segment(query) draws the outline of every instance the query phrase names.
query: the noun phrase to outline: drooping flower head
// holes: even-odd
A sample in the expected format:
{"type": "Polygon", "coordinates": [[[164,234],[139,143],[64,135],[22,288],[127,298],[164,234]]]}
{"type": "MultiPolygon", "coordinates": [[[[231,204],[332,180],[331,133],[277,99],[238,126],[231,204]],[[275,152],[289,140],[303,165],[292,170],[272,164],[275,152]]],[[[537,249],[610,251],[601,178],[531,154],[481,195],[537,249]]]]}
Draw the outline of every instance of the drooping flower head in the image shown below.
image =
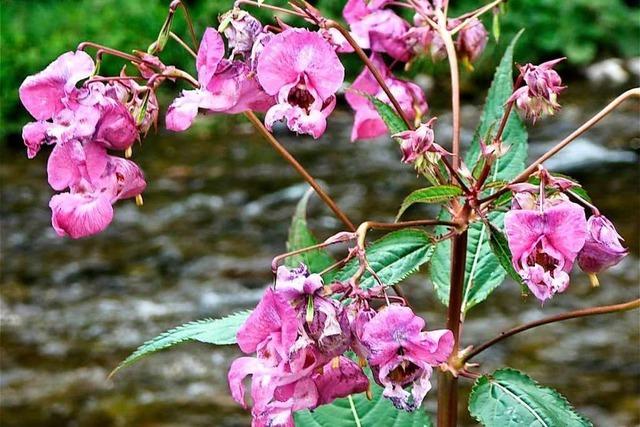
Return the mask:
{"type": "Polygon", "coordinates": [[[594,274],[609,268],[617,264],[628,254],[628,250],[622,245],[622,237],[619,235],[611,221],[602,215],[592,215],[587,222],[587,235],[585,244],[578,256],[578,264],[583,271],[594,274]]]}
{"type": "Polygon", "coordinates": [[[531,209],[520,209],[521,204],[505,214],[505,230],[515,267],[532,293],[541,301],[551,298],[554,294],[564,292],[569,284],[569,273],[579,252],[584,246],[587,233],[584,209],[580,206],[566,200],[559,200],[553,203],[539,202],[531,209]]]}
{"type": "Polygon", "coordinates": [[[456,42],[456,49],[463,59],[469,62],[474,62],[481,54],[485,49],[488,39],[488,33],[481,21],[476,18],[474,18],[464,27],[460,30],[456,42]]]}
{"type": "Polygon", "coordinates": [[[374,379],[384,387],[383,396],[391,400],[396,407],[403,410],[412,411],[418,408],[431,386],[429,380],[433,367],[446,361],[450,355],[453,347],[453,336],[450,330],[423,331],[425,324],[423,319],[415,315],[410,308],[392,304],[384,308],[364,326],[362,341],[369,351],[368,360],[374,374],[374,379]],[[405,389],[412,387],[410,392],[405,389]]]}
{"type": "Polygon", "coordinates": [[[270,129],[276,121],[285,120],[289,129],[300,134],[308,134],[317,139],[324,133],[326,126],[326,118],[334,109],[336,102],[335,92],[341,87],[344,77],[344,69],[331,45],[319,33],[301,29],[288,29],[274,36],[268,41],[261,53],[257,67],[257,78],[267,94],[277,96],[277,104],[268,110],[265,119],[266,126],[270,129]]]}
{"type": "Polygon", "coordinates": [[[432,125],[436,118],[433,118],[426,123],[422,123],[414,130],[403,131],[392,136],[401,140],[402,162],[408,164],[415,163],[428,153],[436,153],[440,155],[449,154],[446,150],[434,142],[434,134],[432,125]]]}
{"type": "Polygon", "coordinates": [[[220,34],[214,28],[207,28],[203,36],[197,56],[196,65],[198,73],[198,78],[201,88],[194,90],[184,90],[181,95],[168,107],[166,120],[167,128],[174,131],[183,131],[190,127],[200,108],[212,113],[220,113],[235,114],[250,110],[259,111],[266,111],[273,103],[273,98],[265,93],[258,83],[251,66],[250,59],[244,61],[224,59],[225,53],[224,42],[220,34]]]}
{"type": "Polygon", "coordinates": [[[560,77],[553,67],[565,58],[560,58],[535,66],[531,64],[527,64],[519,69],[525,85],[516,90],[509,99],[509,101],[515,100],[516,106],[525,113],[526,117],[530,119],[534,122],[539,118],[548,115],[553,115],[560,107],[557,101],[557,96],[565,87],[561,86],[562,82],[560,77]]]}
{"type": "MultiPolygon", "coordinates": [[[[369,139],[384,135],[388,131],[386,125],[371,102],[367,97],[367,94],[389,104],[389,99],[376,80],[372,73],[365,67],[346,93],[346,100],[355,111],[354,125],[351,135],[351,140],[369,139]]],[[[428,112],[428,106],[421,88],[413,83],[396,78],[380,56],[374,53],[370,58],[372,62],[380,72],[385,82],[394,96],[398,101],[406,117],[410,120],[414,120],[417,114],[424,115],[428,112]]]]}

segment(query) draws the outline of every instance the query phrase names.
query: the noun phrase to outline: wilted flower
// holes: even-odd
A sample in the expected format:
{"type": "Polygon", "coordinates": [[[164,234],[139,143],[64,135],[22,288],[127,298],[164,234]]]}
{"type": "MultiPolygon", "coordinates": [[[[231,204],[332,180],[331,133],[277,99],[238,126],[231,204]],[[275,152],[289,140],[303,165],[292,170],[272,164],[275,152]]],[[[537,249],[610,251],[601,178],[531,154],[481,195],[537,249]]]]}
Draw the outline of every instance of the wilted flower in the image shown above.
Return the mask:
{"type": "Polygon", "coordinates": [[[260,56],[257,68],[257,78],[268,95],[277,95],[277,104],[269,109],[265,117],[265,124],[270,130],[274,122],[284,119],[289,129],[300,134],[308,134],[317,139],[324,133],[326,126],[326,118],[334,109],[336,102],[335,94],[342,84],[344,77],[344,69],[333,48],[319,33],[301,29],[288,29],[271,38],[265,46],[260,56]]]}
{"type": "Polygon", "coordinates": [[[219,29],[224,35],[228,41],[228,45],[232,50],[231,56],[232,58],[236,55],[241,55],[246,57],[252,50],[256,38],[261,32],[263,27],[259,21],[247,12],[238,8],[234,8],[221,16],[220,19],[221,24],[219,29]]]}
{"type": "MultiPolygon", "coordinates": [[[[355,111],[354,125],[351,135],[351,141],[378,137],[387,133],[387,127],[370,100],[365,95],[370,95],[389,104],[389,99],[369,70],[366,67],[353,83],[346,94],[346,100],[355,111]]],[[[380,72],[385,82],[399,103],[406,117],[410,120],[414,120],[417,114],[424,115],[428,112],[428,106],[421,88],[413,83],[396,78],[380,56],[374,53],[369,58],[380,72]]]]}
{"type": "Polygon", "coordinates": [[[488,39],[488,33],[481,21],[474,17],[468,24],[459,31],[457,40],[456,41],[456,48],[462,58],[470,62],[474,62],[485,49],[488,39]]]}
{"type": "Polygon", "coordinates": [[[569,284],[569,273],[578,254],[585,244],[586,234],[586,220],[584,210],[581,206],[559,198],[555,203],[544,203],[540,208],[539,201],[533,209],[511,209],[505,216],[505,230],[512,255],[513,265],[534,295],[543,302],[557,293],[563,292],[569,284]]]}
{"type": "Polygon", "coordinates": [[[623,239],[618,233],[611,221],[602,215],[592,215],[587,222],[587,236],[584,246],[578,255],[578,264],[583,271],[593,274],[598,273],[617,264],[627,255],[628,251],[621,243],[623,239]]]}
{"type": "Polygon", "coordinates": [[[412,411],[419,407],[431,386],[429,380],[433,367],[446,361],[451,353],[453,346],[453,336],[450,330],[422,331],[425,326],[424,320],[414,314],[411,308],[393,305],[384,308],[364,326],[362,341],[369,351],[368,360],[374,374],[374,379],[384,387],[383,396],[391,400],[397,408],[412,411]],[[411,393],[404,389],[412,385],[411,393]]]}
{"type": "Polygon", "coordinates": [[[434,142],[434,134],[432,124],[437,118],[433,118],[426,123],[422,123],[414,130],[408,130],[393,135],[393,137],[401,140],[401,148],[403,155],[402,162],[407,164],[414,163],[428,152],[436,153],[441,155],[448,154],[446,150],[434,142]]]}
{"type": "Polygon", "coordinates": [[[561,85],[561,79],[559,75],[552,67],[565,58],[560,58],[536,66],[528,64],[520,68],[520,72],[525,85],[515,91],[508,101],[515,101],[517,107],[525,113],[526,117],[530,119],[534,122],[539,118],[545,115],[552,115],[561,107],[557,102],[557,96],[565,87],[561,85]]]}

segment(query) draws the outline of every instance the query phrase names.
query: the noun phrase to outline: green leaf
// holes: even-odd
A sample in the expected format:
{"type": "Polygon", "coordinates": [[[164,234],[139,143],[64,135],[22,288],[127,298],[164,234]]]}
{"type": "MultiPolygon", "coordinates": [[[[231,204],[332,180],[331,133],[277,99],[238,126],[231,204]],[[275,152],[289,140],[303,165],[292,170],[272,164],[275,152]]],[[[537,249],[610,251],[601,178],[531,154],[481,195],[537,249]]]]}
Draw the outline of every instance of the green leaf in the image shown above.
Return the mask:
{"type": "MultiPolygon", "coordinates": [[[[415,229],[404,229],[406,230],[395,231],[374,242],[366,247],[366,256],[371,267],[377,274],[384,284],[391,286],[401,281],[418,270],[420,266],[429,261],[433,253],[434,245],[426,232],[415,229]]],[[[337,281],[347,281],[356,274],[359,265],[357,259],[352,260],[332,278],[337,281]]],[[[368,288],[376,284],[375,279],[367,272],[362,278],[360,285],[364,288],[368,288]]]]}
{"type": "Polygon", "coordinates": [[[542,386],[523,373],[513,369],[507,368],[481,377],[475,382],[469,400],[469,413],[486,427],[502,427],[507,426],[520,427],[582,427],[593,426],[591,422],[576,412],[564,396],[550,388],[542,386]]]}
{"type": "Polygon", "coordinates": [[[196,341],[218,345],[236,344],[236,334],[238,330],[250,315],[251,311],[241,311],[220,319],[206,319],[190,322],[164,332],[158,336],[146,342],[122,362],[111,372],[110,377],[114,375],[117,371],[134,363],[146,356],[186,341],[196,341]]]}
{"type": "MultiPolygon", "coordinates": [[[[371,380],[372,399],[368,400],[364,393],[352,395],[346,398],[338,399],[328,405],[321,406],[313,411],[298,411],[294,415],[296,427],[377,427],[381,426],[388,427],[432,427],[431,420],[422,409],[410,412],[399,410],[387,399],[382,396],[382,388],[371,380]]],[[[367,373],[371,379],[370,372],[367,368],[367,373]]]]}
{"type": "Polygon", "coordinates": [[[407,130],[408,128],[404,121],[396,112],[393,107],[378,99],[370,95],[367,95],[368,99],[372,102],[378,113],[387,126],[391,135],[407,130]]]}
{"type": "Polygon", "coordinates": [[[416,203],[440,203],[462,195],[462,191],[461,188],[453,185],[440,185],[431,187],[424,188],[414,191],[405,198],[396,217],[396,221],[400,218],[405,211],[412,205],[416,203]]]}
{"type": "Polygon", "coordinates": [[[522,278],[514,268],[512,262],[512,255],[509,248],[507,239],[503,233],[491,224],[488,224],[490,237],[489,242],[491,249],[502,267],[511,278],[522,286],[524,285],[522,278]]]}
{"type": "MultiPolygon", "coordinates": [[[[468,232],[468,246],[465,271],[463,302],[462,309],[466,311],[484,300],[504,281],[506,274],[499,261],[490,248],[490,234],[487,226],[481,222],[475,222],[470,225],[468,232]]],[[[503,113],[505,104],[513,89],[513,50],[516,42],[522,32],[520,32],[509,45],[496,71],[483,111],[480,123],[474,135],[471,146],[464,161],[468,164],[473,164],[480,160],[480,135],[494,136],[503,113]]],[[[493,163],[488,182],[509,181],[524,169],[527,155],[527,132],[518,115],[512,112],[509,117],[503,135],[504,144],[510,144],[510,151],[493,163]]],[[[449,297],[451,242],[446,240],[438,243],[431,264],[430,274],[439,299],[447,306],[449,297]]],[[[487,219],[499,229],[503,229],[504,212],[492,212],[487,219]]],[[[444,233],[444,229],[438,228],[436,233],[444,233]]],[[[490,194],[495,189],[487,189],[485,193],[490,194]]],[[[440,219],[447,219],[443,213],[440,219]]]]}
{"type": "MultiPolygon", "coordinates": [[[[306,218],[306,213],[308,201],[314,190],[309,189],[298,203],[290,226],[287,247],[287,251],[293,251],[315,245],[318,241],[308,228],[306,218]]],[[[308,266],[311,272],[320,272],[335,262],[333,258],[323,249],[316,249],[311,251],[301,253],[290,257],[285,260],[285,265],[292,267],[297,267],[301,262],[308,266]]]]}

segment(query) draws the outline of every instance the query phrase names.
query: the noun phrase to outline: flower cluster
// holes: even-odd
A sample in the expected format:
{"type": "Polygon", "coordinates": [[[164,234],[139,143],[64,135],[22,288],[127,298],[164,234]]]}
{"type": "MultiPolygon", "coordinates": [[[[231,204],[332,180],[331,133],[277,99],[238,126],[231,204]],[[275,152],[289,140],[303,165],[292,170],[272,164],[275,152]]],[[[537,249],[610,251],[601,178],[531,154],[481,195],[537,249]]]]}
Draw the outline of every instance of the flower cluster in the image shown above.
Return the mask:
{"type": "Polygon", "coordinates": [[[394,304],[384,307],[377,312],[368,306],[369,291],[353,290],[349,305],[330,297],[331,289],[344,291],[347,286],[339,282],[325,287],[320,276],[309,272],[305,265],[292,269],[282,266],[278,268],[275,286],[267,290],[258,305],[238,332],[237,340],[242,352],[256,357],[242,357],[234,361],[228,374],[230,387],[235,400],[246,407],[244,378],[252,375],[251,394],[253,402],[253,426],[293,426],[292,412],[304,409],[313,409],[341,397],[367,391],[369,387],[369,380],[359,365],[344,354],[350,349],[371,366],[374,380],[385,388],[383,394],[399,408],[410,411],[419,407],[430,386],[431,368],[446,361],[452,351],[453,337],[449,330],[423,331],[425,324],[410,308],[394,304]]]}
{"type": "Polygon", "coordinates": [[[513,259],[513,265],[533,294],[541,301],[551,298],[554,294],[564,292],[569,284],[569,275],[576,260],[583,271],[592,274],[598,273],[618,263],[627,254],[627,250],[620,244],[621,239],[611,222],[596,211],[587,222],[584,207],[570,201],[564,192],[576,184],[568,179],[552,177],[543,168],[539,173],[540,185],[522,184],[513,186],[515,192],[512,208],[505,216],[505,230],[513,259]]]}
{"type": "Polygon", "coordinates": [[[107,84],[97,81],[77,89],[77,83],[90,77],[95,72],[95,65],[91,57],[82,51],[64,53],[41,72],[26,79],[19,89],[20,98],[25,107],[37,121],[24,125],[23,136],[29,158],[33,158],[44,144],[54,145],[47,167],[48,182],[55,191],[67,191],[53,196],[49,205],[52,211],[52,224],[58,235],[77,238],[97,233],[105,229],[113,217],[112,204],[118,200],[140,196],[146,185],[142,172],[136,164],[128,160],[109,155],[106,150],[128,150],[139,137],[141,132],[146,132],[154,120],[151,116],[153,109],[142,111],[132,82],[114,82],[107,84]],[[143,119],[136,122],[134,114],[143,119]]]}
{"type": "MultiPolygon", "coordinates": [[[[370,61],[380,72],[386,84],[398,102],[406,118],[419,121],[428,112],[428,106],[423,93],[419,86],[395,77],[385,62],[383,55],[389,56],[395,63],[400,62],[410,63],[416,56],[428,53],[435,61],[446,57],[446,50],[442,37],[432,25],[437,18],[435,13],[443,7],[441,2],[418,1],[412,26],[388,7],[394,2],[387,0],[370,1],[362,0],[349,0],[343,11],[343,16],[349,25],[354,38],[362,48],[371,51],[370,61]]],[[[387,132],[387,127],[369,98],[373,97],[390,104],[390,100],[366,67],[354,82],[346,96],[348,104],[355,110],[355,119],[351,137],[352,141],[373,138],[383,135],[387,132]]],[[[447,20],[447,29],[453,29],[461,24],[455,44],[458,54],[468,62],[475,61],[485,48],[489,36],[481,22],[474,18],[464,22],[456,19],[447,20]]],[[[403,148],[404,158],[406,154],[403,148]]]]}

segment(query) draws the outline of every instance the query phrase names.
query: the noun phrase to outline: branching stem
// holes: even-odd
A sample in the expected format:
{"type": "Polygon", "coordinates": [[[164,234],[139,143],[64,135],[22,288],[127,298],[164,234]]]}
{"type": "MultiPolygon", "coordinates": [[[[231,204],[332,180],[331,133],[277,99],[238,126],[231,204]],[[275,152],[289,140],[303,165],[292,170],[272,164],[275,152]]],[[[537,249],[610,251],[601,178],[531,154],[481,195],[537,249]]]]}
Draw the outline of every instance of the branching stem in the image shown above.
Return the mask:
{"type": "Polygon", "coordinates": [[[530,322],[503,332],[490,340],[474,348],[464,356],[461,360],[463,364],[488,348],[501,341],[511,336],[530,329],[543,325],[575,318],[584,317],[594,315],[625,311],[640,308],[640,299],[636,299],[628,302],[613,305],[592,307],[568,312],[543,318],[532,322],[530,322]]]}

